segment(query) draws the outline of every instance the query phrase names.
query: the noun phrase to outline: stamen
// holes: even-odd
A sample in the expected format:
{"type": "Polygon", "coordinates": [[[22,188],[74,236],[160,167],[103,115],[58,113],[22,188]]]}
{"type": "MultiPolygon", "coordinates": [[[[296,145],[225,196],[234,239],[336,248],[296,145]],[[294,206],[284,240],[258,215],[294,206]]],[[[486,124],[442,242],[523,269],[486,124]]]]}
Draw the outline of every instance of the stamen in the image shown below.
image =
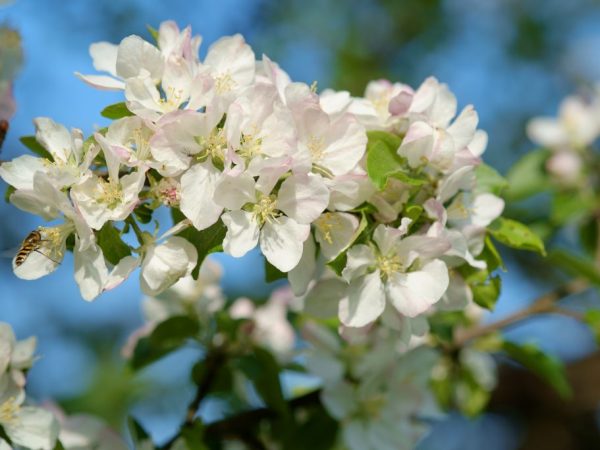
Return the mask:
{"type": "Polygon", "coordinates": [[[314,164],[319,161],[323,158],[325,146],[325,142],[323,137],[316,137],[313,135],[311,135],[308,141],[307,146],[310,152],[314,164]]]}
{"type": "Polygon", "coordinates": [[[276,196],[262,195],[254,205],[252,211],[256,219],[261,226],[266,222],[271,223],[275,221],[279,213],[276,207],[276,196]]]}
{"type": "Polygon", "coordinates": [[[17,419],[17,415],[21,407],[17,403],[15,397],[10,397],[4,402],[0,406],[0,423],[8,425],[14,424],[17,419]]]}
{"type": "Polygon", "coordinates": [[[236,84],[229,72],[220,75],[216,77],[215,82],[215,89],[217,94],[221,95],[231,91],[235,86],[236,84]]]}

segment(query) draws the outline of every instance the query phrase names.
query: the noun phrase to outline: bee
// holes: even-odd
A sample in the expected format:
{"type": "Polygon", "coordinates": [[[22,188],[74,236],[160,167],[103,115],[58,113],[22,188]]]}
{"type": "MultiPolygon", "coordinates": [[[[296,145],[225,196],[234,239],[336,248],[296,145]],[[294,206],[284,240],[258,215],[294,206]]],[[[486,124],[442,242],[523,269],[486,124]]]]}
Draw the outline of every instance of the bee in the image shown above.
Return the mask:
{"type": "Polygon", "coordinates": [[[46,257],[52,261],[58,264],[59,263],[45,254],[40,251],[42,243],[46,241],[42,237],[42,233],[38,230],[34,230],[27,235],[22,244],[15,257],[14,263],[16,268],[17,267],[21,266],[26,260],[31,253],[36,252],[46,257]]]}
{"type": "Polygon", "coordinates": [[[0,149],[1,149],[7,134],[9,127],[9,123],[8,121],[3,119],[4,120],[0,120],[0,149]]]}

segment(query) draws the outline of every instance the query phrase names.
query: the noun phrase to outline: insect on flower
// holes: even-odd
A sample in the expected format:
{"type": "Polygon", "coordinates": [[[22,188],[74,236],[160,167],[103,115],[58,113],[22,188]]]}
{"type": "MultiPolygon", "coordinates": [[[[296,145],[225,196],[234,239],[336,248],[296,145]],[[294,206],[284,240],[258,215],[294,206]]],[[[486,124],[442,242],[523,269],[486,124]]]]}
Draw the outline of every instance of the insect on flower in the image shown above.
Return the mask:
{"type": "Polygon", "coordinates": [[[20,248],[15,256],[14,262],[16,267],[21,266],[26,260],[31,253],[36,252],[46,257],[56,263],[61,264],[40,251],[40,247],[45,240],[42,239],[42,235],[39,230],[35,230],[30,232],[24,240],[20,248]]]}

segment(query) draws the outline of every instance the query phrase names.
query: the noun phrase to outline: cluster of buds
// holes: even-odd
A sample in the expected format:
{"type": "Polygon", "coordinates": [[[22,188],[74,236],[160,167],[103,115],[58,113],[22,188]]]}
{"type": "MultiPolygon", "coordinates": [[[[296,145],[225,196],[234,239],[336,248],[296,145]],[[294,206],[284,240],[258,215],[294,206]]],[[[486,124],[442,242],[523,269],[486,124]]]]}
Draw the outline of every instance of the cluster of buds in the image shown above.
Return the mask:
{"type": "Polygon", "coordinates": [[[154,34],[156,46],[135,35],[124,38],[118,46],[101,41],[90,48],[95,68],[108,75],[80,75],[81,80],[98,88],[124,91],[125,102],[107,107],[103,114],[117,119],[85,140],[80,129],[69,130],[47,118],[36,118],[36,148],[42,157],[24,155],[0,166],[0,175],[11,187],[10,201],[17,207],[50,220],[63,219],[59,225],[39,228],[27,238],[13,265],[16,275],[32,280],[56,270],[66,250],[74,251],[76,276],[83,298],[90,300],[126,279],[138,267],[143,292],[156,296],[182,278],[196,273],[207,251],[219,248],[237,258],[258,246],[272,270],[288,278],[296,296],[310,296],[323,291],[321,284],[334,285],[340,320],[347,327],[366,327],[379,319],[391,327],[403,326],[438,307],[463,309],[473,298],[464,274],[486,269],[486,262],[478,258],[484,247],[487,226],[502,213],[504,203],[475,176],[488,138],[477,126],[479,116],[469,105],[456,117],[457,101],[447,86],[430,77],[417,89],[380,80],[370,83],[364,97],[356,98],[345,92],[324,91],[319,95],[314,87],[295,82],[275,63],[264,56],[259,62],[240,34],[215,41],[202,62],[197,55],[202,38],[192,36],[190,28],[180,29],[172,22],[164,22],[154,34]],[[166,206],[172,210],[176,224],[162,235],[142,230],[137,221],[149,222],[155,209],[166,206]],[[135,233],[139,245],[130,245],[126,235],[135,233]]]}

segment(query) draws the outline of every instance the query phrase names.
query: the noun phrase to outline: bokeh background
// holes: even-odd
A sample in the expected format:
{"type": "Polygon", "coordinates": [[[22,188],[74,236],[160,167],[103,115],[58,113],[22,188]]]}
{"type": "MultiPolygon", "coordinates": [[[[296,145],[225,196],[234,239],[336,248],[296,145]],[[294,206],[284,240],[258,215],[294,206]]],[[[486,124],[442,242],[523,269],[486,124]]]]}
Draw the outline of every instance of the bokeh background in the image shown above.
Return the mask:
{"type": "MultiPolygon", "coordinates": [[[[25,151],[17,137],[33,134],[32,118],[45,115],[70,127],[78,127],[88,133],[107,122],[98,113],[104,106],[121,100],[118,94],[94,90],[75,78],[73,72],[94,73],[87,49],[91,43],[103,40],[117,43],[128,34],[139,34],[149,39],[146,24],[156,27],[162,20],[173,19],[181,26],[191,24],[195,33],[203,35],[202,56],[210,43],[224,35],[242,32],[259,57],[263,52],[276,61],[295,79],[309,83],[318,80],[319,89],[330,87],[361,94],[369,79],[388,78],[416,86],[430,74],[446,82],[457,95],[460,107],[473,102],[491,139],[485,159],[503,174],[521,154],[532,148],[523,131],[526,120],[534,115],[554,114],[561,98],[600,79],[600,2],[591,0],[280,0],[160,1],[138,0],[19,0],[0,6],[0,24],[16,29],[21,35],[25,60],[13,87],[18,108],[0,158],[9,160],[25,151]]],[[[141,295],[136,277],[90,304],[82,301],[72,275],[72,259],[67,259],[53,275],[33,282],[20,281],[11,273],[10,258],[0,258],[0,320],[12,323],[19,337],[39,335],[39,358],[30,375],[30,393],[41,401],[54,397],[70,411],[98,413],[119,428],[128,408],[157,440],[166,440],[177,427],[192,389],[186,377],[195,355],[193,350],[178,353],[134,379],[123,366],[118,350],[130,332],[142,323],[140,308],[141,295]]],[[[490,414],[472,422],[455,416],[435,426],[432,434],[419,446],[423,450],[507,450],[520,448],[522,424],[512,415],[490,414]]],[[[538,342],[543,348],[566,360],[575,360],[597,349],[589,332],[569,318],[547,317],[532,320],[507,332],[513,340],[538,342]]],[[[507,253],[509,272],[503,275],[504,291],[493,317],[500,317],[517,309],[550,287],[545,267],[532,269],[528,260],[522,261],[507,253]]],[[[246,294],[262,297],[273,287],[263,283],[262,264],[255,253],[239,261],[216,255],[225,266],[224,289],[229,295],[246,294]]],[[[0,253],[10,252],[39,221],[0,200],[0,253]]],[[[221,414],[217,404],[203,412],[209,418],[221,414]]],[[[0,44],[0,57],[7,48],[0,44]]],[[[593,299],[578,299],[580,305],[593,299]]]]}

